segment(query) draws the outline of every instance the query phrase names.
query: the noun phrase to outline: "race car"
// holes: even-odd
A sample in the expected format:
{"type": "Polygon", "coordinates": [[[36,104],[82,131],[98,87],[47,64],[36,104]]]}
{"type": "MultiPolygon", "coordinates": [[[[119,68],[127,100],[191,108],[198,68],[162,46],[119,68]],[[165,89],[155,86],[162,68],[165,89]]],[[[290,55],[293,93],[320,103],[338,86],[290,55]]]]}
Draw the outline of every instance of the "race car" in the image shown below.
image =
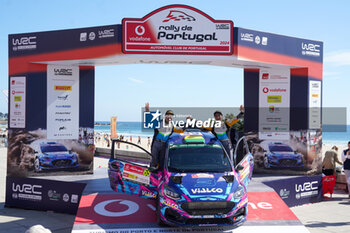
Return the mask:
{"type": "Polygon", "coordinates": [[[268,144],[268,149],[265,153],[264,158],[264,167],[268,169],[268,168],[277,167],[295,167],[300,168],[304,166],[303,162],[303,158],[302,154],[295,152],[289,145],[279,142],[272,142],[268,144]]]}
{"type": "MultiPolygon", "coordinates": [[[[181,226],[234,225],[242,224],[246,219],[247,213],[247,186],[252,176],[253,164],[253,156],[248,152],[241,161],[237,161],[235,166],[232,158],[227,155],[221,143],[212,133],[193,130],[188,130],[183,133],[173,133],[167,142],[163,169],[153,173],[147,163],[126,161],[115,157],[114,152],[114,143],[124,141],[113,140],[111,156],[108,173],[111,187],[114,191],[156,200],[156,211],[157,221],[159,225],[181,226]]],[[[244,137],[237,143],[236,151],[239,146],[249,147],[244,137]]]]}
{"type": "Polygon", "coordinates": [[[35,172],[40,172],[46,170],[62,169],[75,168],[79,166],[77,154],[68,150],[63,144],[55,142],[41,142],[39,146],[39,151],[35,151],[36,156],[34,162],[34,168],[35,172]]]}

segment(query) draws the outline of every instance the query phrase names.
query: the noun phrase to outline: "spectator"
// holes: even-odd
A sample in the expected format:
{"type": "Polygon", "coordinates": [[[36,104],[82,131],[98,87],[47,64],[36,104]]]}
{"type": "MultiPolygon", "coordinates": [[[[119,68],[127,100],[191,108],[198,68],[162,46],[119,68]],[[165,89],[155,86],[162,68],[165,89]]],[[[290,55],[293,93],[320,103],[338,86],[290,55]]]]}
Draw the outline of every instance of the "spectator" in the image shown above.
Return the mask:
{"type": "Polygon", "coordinates": [[[344,171],[347,181],[349,196],[350,199],[350,140],[348,143],[348,149],[344,150],[342,153],[342,159],[343,163],[344,171]]]}
{"type": "Polygon", "coordinates": [[[343,165],[343,163],[339,161],[338,156],[338,147],[334,146],[333,146],[331,150],[327,151],[326,151],[324,159],[322,164],[323,172],[326,176],[333,175],[335,174],[336,163],[343,165]]]}
{"type": "Polygon", "coordinates": [[[141,138],[142,137],[138,136],[138,140],[137,144],[140,144],[141,146],[141,138]]]}

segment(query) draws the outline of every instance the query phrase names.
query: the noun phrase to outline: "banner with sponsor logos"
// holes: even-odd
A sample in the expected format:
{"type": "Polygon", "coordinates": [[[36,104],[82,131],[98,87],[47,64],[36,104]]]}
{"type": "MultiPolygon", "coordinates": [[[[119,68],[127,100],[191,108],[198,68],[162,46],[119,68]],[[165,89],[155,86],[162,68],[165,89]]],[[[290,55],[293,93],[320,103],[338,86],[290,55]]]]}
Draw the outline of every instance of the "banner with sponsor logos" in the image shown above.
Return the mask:
{"type": "Polygon", "coordinates": [[[321,81],[309,81],[309,128],[312,129],[320,129],[321,127],[321,81]]]}
{"type": "Polygon", "coordinates": [[[290,96],[290,69],[261,69],[259,76],[259,139],[289,139],[289,125],[290,117],[289,119],[290,96]]]}
{"type": "Polygon", "coordinates": [[[123,53],[130,53],[175,54],[192,54],[229,55],[233,54],[233,22],[228,20],[215,20],[204,13],[194,8],[183,5],[171,5],[156,10],[141,19],[137,19],[127,18],[123,19],[123,53]]]}
{"type": "Polygon", "coordinates": [[[67,182],[51,180],[27,178],[7,177],[6,182],[6,207],[19,207],[27,209],[46,210],[51,210],[64,213],[76,214],[82,194],[86,184],[84,183],[67,182]]]}
{"type": "Polygon", "coordinates": [[[20,77],[10,77],[10,106],[9,104],[10,110],[10,120],[9,124],[11,128],[25,128],[26,114],[26,77],[22,76],[20,77]]]}
{"type": "Polygon", "coordinates": [[[304,204],[309,203],[318,202],[322,201],[322,176],[305,176],[301,177],[297,177],[288,179],[284,179],[262,182],[273,188],[280,196],[285,203],[290,207],[304,204]]]}
{"type": "Polygon", "coordinates": [[[79,68],[80,67],[47,65],[47,139],[78,139],[79,127],[79,68]]]}

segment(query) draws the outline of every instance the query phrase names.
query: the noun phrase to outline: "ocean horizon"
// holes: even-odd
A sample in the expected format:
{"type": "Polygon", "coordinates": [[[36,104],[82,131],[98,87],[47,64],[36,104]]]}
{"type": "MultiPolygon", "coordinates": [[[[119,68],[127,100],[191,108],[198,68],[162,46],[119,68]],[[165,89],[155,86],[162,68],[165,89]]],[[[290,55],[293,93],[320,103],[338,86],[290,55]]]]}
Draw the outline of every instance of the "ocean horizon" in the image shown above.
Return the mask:
{"type": "MultiPolygon", "coordinates": [[[[153,137],[153,130],[149,130],[145,131],[142,127],[142,122],[120,121],[117,124],[117,134],[120,135],[130,136],[153,137]]],[[[350,141],[350,125],[346,125],[346,130],[344,126],[342,132],[329,132],[329,130],[323,132],[322,134],[323,144],[342,144],[347,145],[348,141],[350,141]]],[[[94,129],[96,133],[105,134],[110,134],[110,121],[96,121],[95,124],[94,129]]],[[[329,129],[329,126],[325,126],[323,127],[329,129]]]]}

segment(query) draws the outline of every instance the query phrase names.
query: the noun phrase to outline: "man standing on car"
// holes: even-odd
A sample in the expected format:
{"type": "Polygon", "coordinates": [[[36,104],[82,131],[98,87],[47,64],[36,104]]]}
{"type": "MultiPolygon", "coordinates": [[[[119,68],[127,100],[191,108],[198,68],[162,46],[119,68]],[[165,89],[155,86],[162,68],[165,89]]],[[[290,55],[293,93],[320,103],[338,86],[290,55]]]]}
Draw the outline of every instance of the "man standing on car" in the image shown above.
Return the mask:
{"type": "Polygon", "coordinates": [[[221,123],[221,127],[215,127],[211,128],[212,133],[219,139],[225,149],[225,150],[230,157],[232,156],[233,150],[232,143],[230,139],[230,134],[233,133],[231,130],[234,124],[238,122],[240,118],[242,118],[244,114],[244,108],[242,104],[240,107],[240,112],[237,116],[236,119],[234,119],[230,121],[228,119],[224,120],[223,121],[223,116],[222,112],[218,110],[214,112],[214,117],[215,121],[220,121],[221,123]]]}
{"type": "MultiPolygon", "coordinates": [[[[173,124],[172,119],[174,114],[172,110],[167,110],[165,114],[165,116],[164,121],[161,121],[161,125],[159,129],[154,129],[154,134],[151,146],[152,161],[151,162],[150,167],[155,170],[158,168],[158,169],[162,169],[164,164],[164,159],[166,148],[166,143],[170,135],[174,132],[181,132],[181,130],[177,129],[173,124]]],[[[146,103],[145,107],[145,111],[149,113],[149,103],[146,103]]]]}

